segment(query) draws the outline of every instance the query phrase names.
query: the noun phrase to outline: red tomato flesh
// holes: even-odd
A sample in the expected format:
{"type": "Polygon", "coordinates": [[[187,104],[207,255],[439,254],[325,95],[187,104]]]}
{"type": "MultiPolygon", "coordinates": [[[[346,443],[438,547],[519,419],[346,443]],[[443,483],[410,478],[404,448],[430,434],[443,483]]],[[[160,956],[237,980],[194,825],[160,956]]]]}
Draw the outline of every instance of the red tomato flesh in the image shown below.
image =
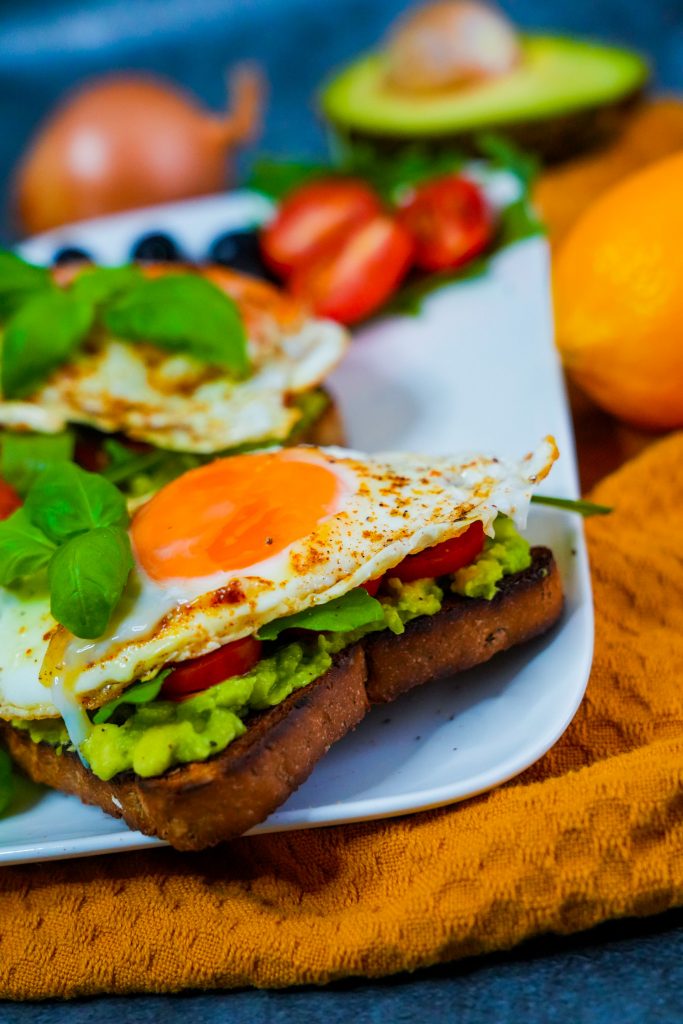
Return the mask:
{"type": "Polygon", "coordinates": [[[264,260],[276,273],[286,277],[298,266],[313,259],[336,234],[371,216],[380,212],[380,199],[363,181],[339,178],[312,182],[294,191],[282,203],[273,221],[263,229],[260,240],[264,260]]]}
{"type": "Polygon", "coordinates": [[[297,268],[291,278],[290,287],[294,296],[308,304],[316,315],[333,319],[343,324],[350,325],[362,320],[383,305],[395,290],[411,265],[413,252],[413,242],[408,232],[394,219],[387,215],[376,215],[336,236],[320,255],[297,268]]]}
{"type": "Polygon", "coordinates": [[[383,579],[383,575],[375,579],[369,580],[362,584],[361,585],[367,592],[372,598],[377,594],[383,579]]]}
{"type": "Polygon", "coordinates": [[[175,667],[163,682],[160,693],[161,699],[180,700],[202,691],[220,683],[231,677],[242,675],[250,670],[260,660],[262,644],[255,636],[249,636],[223,646],[215,651],[195,659],[184,662],[175,667]]]}
{"type": "Polygon", "coordinates": [[[481,189],[470,180],[454,175],[438,178],[418,187],[398,212],[399,219],[415,240],[415,264],[425,271],[436,271],[455,268],[467,262],[485,249],[493,235],[493,218],[487,202],[481,189]]]}
{"type": "Polygon", "coordinates": [[[0,479],[0,520],[6,519],[17,509],[22,505],[21,499],[17,493],[11,485],[0,479]]]}
{"type": "Polygon", "coordinates": [[[428,578],[434,578],[453,573],[472,562],[483,548],[485,538],[482,522],[476,521],[459,536],[407,557],[397,566],[386,574],[407,582],[428,578]]]}

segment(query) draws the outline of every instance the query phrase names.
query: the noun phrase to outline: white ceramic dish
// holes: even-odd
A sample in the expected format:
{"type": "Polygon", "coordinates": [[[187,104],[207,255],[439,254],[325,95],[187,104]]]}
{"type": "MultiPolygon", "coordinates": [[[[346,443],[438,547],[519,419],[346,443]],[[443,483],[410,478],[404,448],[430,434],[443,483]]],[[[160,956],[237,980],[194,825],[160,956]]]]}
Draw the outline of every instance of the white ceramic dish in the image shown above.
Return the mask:
{"type": "MultiPolygon", "coordinates": [[[[420,316],[382,320],[358,332],[350,355],[330,382],[345,417],[350,445],[370,451],[404,449],[436,453],[474,449],[510,456],[522,454],[548,432],[555,434],[562,456],[545,485],[548,493],[576,497],[577,485],[573,440],[563,384],[552,343],[545,242],[535,238],[500,253],[485,277],[445,289],[429,298],[420,316]]],[[[565,584],[568,605],[561,624],[543,638],[451,680],[421,688],[392,704],[375,708],[356,731],[335,746],[297,793],[253,833],[322,826],[413,812],[463,799],[503,782],[533,763],[556,742],[571,720],[584,693],[592,658],[593,624],[589,574],[581,524],[576,515],[534,508],[527,533],[534,542],[548,544],[556,554],[565,584]]],[[[59,793],[45,791],[22,783],[12,814],[0,819],[0,863],[6,864],[129,850],[158,845],[158,841],[128,830],[124,824],[59,793]]],[[[23,251],[34,260],[48,262],[59,246],[76,244],[90,248],[104,263],[126,260],[133,238],[149,230],[169,230],[196,259],[201,257],[212,239],[228,227],[257,221],[268,214],[260,198],[243,195],[212,198],[150,211],[140,211],[55,232],[25,244],[23,251]]]]}

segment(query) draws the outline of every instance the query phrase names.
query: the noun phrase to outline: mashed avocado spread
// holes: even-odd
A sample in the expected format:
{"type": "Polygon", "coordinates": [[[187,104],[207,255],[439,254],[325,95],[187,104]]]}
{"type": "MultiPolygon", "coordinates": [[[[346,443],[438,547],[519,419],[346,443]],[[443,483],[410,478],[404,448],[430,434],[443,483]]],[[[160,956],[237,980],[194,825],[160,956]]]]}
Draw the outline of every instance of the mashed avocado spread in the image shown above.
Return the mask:
{"type": "MultiPolygon", "coordinates": [[[[246,731],[246,715],[275,706],[325,673],[331,665],[333,655],[370,633],[388,629],[395,634],[403,633],[406,623],[419,616],[436,614],[441,609],[444,591],[433,579],[405,583],[389,578],[381,599],[383,614],[380,619],[350,632],[312,635],[310,642],[289,643],[260,661],[248,674],[230,679],[184,701],[174,702],[155,699],[146,704],[126,707],[118,721],[96,725],[80,749],[94,774],[105,781],[128,769],[143,777],[158,776],[177,764],[205,760],[220,752],[246,731]]],[[[497,582],[505,575],[523,570],[531,561],[528,543],[519,535],[510,519],[500,516],[495,521],[495,537],[486,541],[483,551],[472,564],[454,574],[451,590],[464,596],[490,599],[495,595],[497,582]]],[[[27,722],[16,720],[11,724],[28,730],[33,742],[45,741],[56,747],[68,747],[69,740],[62,722],[54,720],[27,722]]]]}

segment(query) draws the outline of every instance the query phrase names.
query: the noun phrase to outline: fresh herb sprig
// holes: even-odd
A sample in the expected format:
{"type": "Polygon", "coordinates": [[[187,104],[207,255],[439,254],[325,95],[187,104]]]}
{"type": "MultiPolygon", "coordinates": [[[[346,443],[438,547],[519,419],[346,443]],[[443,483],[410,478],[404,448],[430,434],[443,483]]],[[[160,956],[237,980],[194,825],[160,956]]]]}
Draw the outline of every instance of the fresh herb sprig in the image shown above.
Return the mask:
{"type": "Polygon", "coordinates": [[[607,515],[613,512],[613,508],[581,499],[571,499],[542,495],[538,494],[534,494],[531,499],[533,503],[552,507],[574,512],[579,514],[586,518],[594,516],[598,516],[607,515]]]}
{"type": "Polygon", "coordinates": [[[82,270],[68,287],[60,288],[45,268],[33,266],[14,254],[0,251],[0,318],[5,320],[0,386],[4,399],[29,398],[57,368],[70,360],[92,338],[97,337],[104,327],[126,341],[143,341],[174,352],[183,353],[242,378],[248,370],[246,331],[236,302],[212,282],[195,274],[178,272],[154,279],[146,278],[135,264],[118,267],[89,267],[82,270]]]}
{"type": "Polygon", "coordinates": [[[0,586],[11,586],[20,580],[47,569],[51,611],[55,619],[77,636],[94,640],[105,631],[112,615],[120,600],[134,563],[127,528],[129,521],[125,500],[119,490],[102,476],[85,471],[73,463],[65,462],[56,464],[39,473],[27,491],[24,505],[0,524],[0,586]]]}

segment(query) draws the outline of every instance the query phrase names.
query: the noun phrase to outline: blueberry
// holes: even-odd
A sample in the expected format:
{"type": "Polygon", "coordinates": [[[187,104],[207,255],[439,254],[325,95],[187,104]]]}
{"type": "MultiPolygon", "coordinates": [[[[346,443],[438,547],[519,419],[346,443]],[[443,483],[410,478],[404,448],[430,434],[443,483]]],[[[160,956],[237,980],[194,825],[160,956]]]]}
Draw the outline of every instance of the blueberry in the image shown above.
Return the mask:
{"type": "Polygon", "coordinates": [[[138,240],[132,250],[132,259],[140,261],[163,262],[178,261],[182,259],[181,251],[173,239],[169,236],[163,233],[156,232],[147,234],[138,240]]]}
{"type": "Polygon", "coordinates": [[[218,263],[242,272],[271,281],[277,280],[264,263],[262,259],[259,245],[258,232],[254,230],[229,231],[215,239],[209,250],[208,257],[210,262],[218,263]]]}
{"type": "Polygon", "coordinates": [[[53,256],[53,265],[60,265],[74,262],[89,261],[93,258],[84,250],[74,246],[66,246],[56,251],[53,256]]]}

